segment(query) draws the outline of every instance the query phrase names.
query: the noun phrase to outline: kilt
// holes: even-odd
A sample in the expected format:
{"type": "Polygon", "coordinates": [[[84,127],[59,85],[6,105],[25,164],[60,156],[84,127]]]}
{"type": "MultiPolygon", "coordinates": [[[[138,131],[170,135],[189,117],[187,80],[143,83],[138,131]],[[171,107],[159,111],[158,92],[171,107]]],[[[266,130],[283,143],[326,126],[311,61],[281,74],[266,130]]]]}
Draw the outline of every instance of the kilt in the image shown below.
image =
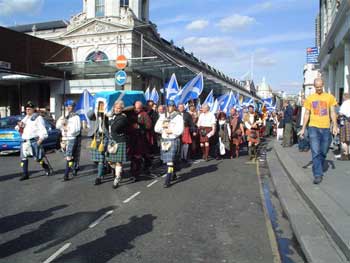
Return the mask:
{"type": "Polygon", "coordinates": [[[65,155],[67,157],[73,157],[74,159],[74,161],[79,162],[80,157],[81,145],[81,137],[79,136],[73,139],[67,140],[67,145],[65,155]]]}
{"type": "Polygon", "coordinates": [[[105,160],[105,152],[99,152],[98,149],[90,149],[91,156],[91,160],[94,162],[104,162],[105,160]]]}
{"type": "Polygon", "coordinates": [[[204,143],[209,142],[209,138],[206,135],[209,133],[213,130],[212,129],[211,127],[199,127],[199,133],[200,139],[200,143],[204,143]],[[200,131],[205,130],[206,132],[206,134],[205,136],[202,136],[202,132],[200,131]]]}
{"type": "Polygon", "coordinates": [[[167,151],[163,151],[161,148],[161,159],[164,163],[173,162],[175,161],[180,148],[180,139],[178,138],[174,139],[161,139],[161,142],[166,142],[170,141],[171,142],[171,146],[169,150],[167,151]]]}
{"type": "Polygon", "coordinates": [[[240,145],[242,142],[242,132],[239,130],[235,131],[234,131],[231,137],[231,143],[235,145],[240,145]]]}
{"type": "Polygon", "coordinates": [[[182,143],[185,144],[190,144],[192,143],[191,132],[190,134],[190,129],[189,127],[185,127],[182,135],[182,143]]]}
{"type": "Polygon", "coordinates": [[[344,125],[340,126],[340,141],[343,143],[349,143],[350,141],[350,119],[344,121],[344,125]]]}
{"type": "Polygon", "coordinates": [[[248,142],[250,142],[255,144],[259,144],[260,142],[259,130],[253,130],[253,129],[251,130],[247,129],[246,132],[248,142]],[[250,135],[254,134],[254,136],[252,136],[250,135]]]}
{"type": "Polygon", "coordinates": [[[118,146],[117,151],[115,154],[106,152],[106,161],[113,163],[122,163],[126,162],[126,142],[121,142],[117,144],[119,145],[118,146]]]}

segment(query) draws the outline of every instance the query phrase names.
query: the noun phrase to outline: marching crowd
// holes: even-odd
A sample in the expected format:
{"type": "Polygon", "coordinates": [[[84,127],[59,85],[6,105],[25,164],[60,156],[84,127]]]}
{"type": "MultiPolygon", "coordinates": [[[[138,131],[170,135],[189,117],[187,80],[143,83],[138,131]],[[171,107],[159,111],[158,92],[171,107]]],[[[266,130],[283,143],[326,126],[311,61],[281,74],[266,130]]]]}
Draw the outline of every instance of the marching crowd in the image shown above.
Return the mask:
{"type": "MultiPolygon", "coordinates": [[[[337,103],[333,95],[323,92],[323,79],[315,79],[315,86],[316,93],[303,100],[301,105],[294,108],[286,102],[283,112],[268,112],[264,106],[259,112],[252,104],[240,111],[233,107],[229,110],[229,114],[222,112],[212,113],[208,104],[203,104],[198,112],[195,103],[188,104],[188,109],[182,104],[177,105],[172,101],[168,101],[167,105],[157,105],[152,101],[147,101],[147,105],[143,105],[141,101],[136,101],[132,110],[125,110],[123,101],[116,101],[113,107],[112,114],[105,114],[104,105],[98,105],[97,110],[89,112],[88,118],[95,123],[95,132],[90,146],[91,160],[97,164],[97,175],[95,181],[95,186],[101,184],[105,174],[112,171],[114,176],[113,187],[117,188],[120,183],[123,172],[123,164],[130,160],[130,176],[134,182],[139,180],[141,174],[151,175],[150,169],[154,163],[154,156],[160,153],[160,159],[167,169],[164,186],[169,188],[172,180],[175,180],[179,162],[187,163],[201,154],[204,161],[208,161],[210,155],[217,159],[225,158],[239,158],[242,145],[247,147],[249,160],[256,161],[261,138],[265,136],[275,136],[283,138],[283,146],[288,147],[298,142],[300,151],[311,151],[312,155],[314,178],[314,183],[318,184],[322,181],[323,173],[322,167],[332,140],[337,138],[339,131],[342,151],[340,158],[349,161],[350,122],[350,102],[348,93],[344,95],[345,100],[339,109],[337,115],[336,108],[337,103]]],[[[21,165],[23,169],[21,180],[29,179],[28,164],[28,158],[33,157],[40,163],[47,175],[51,175],[52,171],[41,143],[47,138],[47,133],[42,116],[34,111],[34,103],[28,102],[26,106],[26,116],[16,127],[22,135],[21,156],[21,165]]],[[[67,181],[78,173],[81,147],[82,131],[80,117],[74,112],[75,102],[69,99],[65,104],[67,114],[56,121],[56,128],[61,129],[62,137],[61,148],[65,155],[66,166],[63,179],[67,181]]]]}
{"type": "MultiPolygon", "coordinates": [[[[97,175],[95,181],[95,186],[101,184],[105,174],[111,171],[114,176],[113,187],[117,188],[121,181],[123,170],[123,164],[130,160],[130,176],[134,182],[139,180],[141,174],[150,175],[150,169],[154,161],[154,156],[160,153],[160,159],[167,168],[164,186],[169,187],[172,180],[176,179],[176,172],[179,162],[187,163],[201,155],[204,161],[208,161],[211,155],[217,159],[226,158],[238,158],[243,144],[247,145],[250,160],[256,160],[261,136],[275,134],[277,127],[277,115],[264,113],[259,114],[254,105],[250,105],[243,112],[239,112],[233,107],[227,116],[224,112],[212,113],[208,104],[203,104],[198,112],[195,103],[189,104],[188,109],[182,104],[176,106],[173,100],[164,105],[157,105],[152,101],[148,101],[144,106],[141,101],[136,101],[132,110],[125,110],[123,101],[116,101],[111,114],[105,114],[103,105],[99,105],[97,110],[89,112],[88,118],[95,122],[95,132],[90,145],[91,160],[97,164],[97,175]]],[[[26,106],[26,116],[16,127],[22,135],[23,142],[21,148],[21,164],[24,171],[20,180],[29,179],[28,164],[28,158],[33,157],[40,163],[45,170],[47,175],[51,174],[42,144],[47,137],[47,132],[44,125],[42,116],[35,112],[33,102],[28,102],[26,106]]],[[[56,127],[61,130],[62,136],[61,147],[64,153],[66,166],[63,179],[67,181],[78,173],[81,147],[82,128],[79,116],[74,112],[75,102],[71,100],[65,101],[66,115],[59,118],[56,123],[56,127]]]]}

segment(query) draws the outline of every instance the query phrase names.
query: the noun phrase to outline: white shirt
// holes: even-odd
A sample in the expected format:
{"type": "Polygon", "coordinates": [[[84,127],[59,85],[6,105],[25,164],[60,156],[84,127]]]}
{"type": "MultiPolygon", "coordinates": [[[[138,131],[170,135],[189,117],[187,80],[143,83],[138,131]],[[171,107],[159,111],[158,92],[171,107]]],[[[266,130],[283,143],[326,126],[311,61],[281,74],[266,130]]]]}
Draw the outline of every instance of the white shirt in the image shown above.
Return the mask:
{"type": "Polygon", "coordinates": [[[214,114],[210,112],[206,112],[208,113],[201,113],[199,116],[198,122],[197,125],[199,127],[211,127],[211,128],[216,126],[216,119],[214,114]]]}
{"type": "MultiPolygon", "coordinates": [[[[254,124],[255,120],[254,122],[255,118],[255,114],[252,114],[248,113],[249,115],[249,122],[246,121],[244,124],[245,124],[246,128],[250,130],[251,129],[251,125],[254,124]]],[[[261,119],[259,118],[257,122],[260,123],[258,122],[262,123],[261,119]]]]}
{"type": "Polygon", "coordinates": [[[62,117],[57,121],[56,126],[59,129],[61,129],[63,139],[64,138],[68,139],[73,139],[80,134],[81,128],[80,116],[76,115],[72,117],[71,117],[67,120],[66,120],[62,117]],[[67,121],[67,124],[65,128],[63,124],[67,121]]]}
{"type": "MultiPolygon", "coordinates": [[[[48,137],[47,131],[45,127],[45,123],[43,118],[40,115],[36,117],[34,121],[32,120],[32,116],[30,116],[26,115],[24,119],[21,121],[25,124],[22,136],[23,141],[24,140],[28,140],[36,138],[38,138],[42,141],[48,137]]],[[[16,130],[20,130],[18,126],[15,126],[16,130]]]]}
{"type": "Polygon", "coordinates": [[[343,102],[340,108],[339,113],[347,117],[348,119],[350,116],[350,100],[347,100],[343,102]]]}
{"type": "Polygon", "coordinates": [[[165,139],[174,139],[182,135],[184,128],[184,124],[183,117],[179,114],[174,118],[170,120],[169,121],[168,129],[173,132],[171,134],[167,134],[165,131],[167,130],[163,128],[163,122],[166,120],[165,115],[166,114],[161,114],[157,122],[156,121],[155,129],[154,127],[155,132],[161,134],[162,138],[165,139]]]}

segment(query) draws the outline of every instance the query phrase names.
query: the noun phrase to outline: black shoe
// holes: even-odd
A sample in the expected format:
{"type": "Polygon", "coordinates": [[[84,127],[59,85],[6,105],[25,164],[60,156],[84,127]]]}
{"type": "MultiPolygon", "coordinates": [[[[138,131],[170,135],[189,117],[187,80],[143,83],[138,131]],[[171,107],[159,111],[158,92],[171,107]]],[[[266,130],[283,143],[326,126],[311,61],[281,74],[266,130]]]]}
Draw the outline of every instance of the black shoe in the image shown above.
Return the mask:
{"type": "Polygon", "coordinates": [[[101,178],[100,179],[99,177],[95,179],[95,181],[94,185],[100,185],[102,183],[101,178]]]}
{"type": "Polygon", "coordinates": [[[69,176],[68,175],[64,175],[64,176],[63,180],[66,181],[70,180],[69,179],[69,176]]]}
{"type": "Polygon", "coordinates": [[[315,177],[313,183],[316,184],[320,184],[322,182],[323,178],[322,176],[318,176],[320,177],[315,177]]]}
{"type": "Polygon", "coordinates": [[[74,169],[72,172],[73,177],[76,177],[78,173],[78,169],[74,169]]]}
{"type": "Polygon", "coordinates": [[[171,180],[174,181],[178,179],[178,178],[176,174],[177,173],[174,173],[171,180]]]}
{"type": "Polygon", "coordinates": [[[29,176],[27,175],[22,176],[19,180],[22,181],[30,179],[29,178],[29,176]]]}

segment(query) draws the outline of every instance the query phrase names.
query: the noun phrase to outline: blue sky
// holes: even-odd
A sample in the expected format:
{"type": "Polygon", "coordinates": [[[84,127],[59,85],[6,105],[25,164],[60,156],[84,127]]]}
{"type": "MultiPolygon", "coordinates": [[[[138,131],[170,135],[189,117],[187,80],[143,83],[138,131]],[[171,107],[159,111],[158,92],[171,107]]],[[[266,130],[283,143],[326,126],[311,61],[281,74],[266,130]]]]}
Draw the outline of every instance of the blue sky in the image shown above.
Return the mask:
{"type": "MultiPolygon", "coordinates": [[[[152,22],[158,25],[158,29],[161,35],[168,40],[172,39],[176,45],[185,47],[186,51],[193,52],[195,56],[212,65],[229,75],[239,79],[248,74],[251,68],[253,68],[255,84],[259,84],[264,76],[274,90],[284,90],[288,93],[294,93],[300,90],[303,79],[303,66],[306,60],[305,49],[314,45],[315,39],[315,18],[318,11],[318,0],[239,0],[178,0],[174,1],[162,0],[150,0],[150,14],[152,22]],[[254,62],[252,67],[252,56],[254,62]]],[[[7,26],[60,19],[66,19],[82,10],[82,0],[0,0],[0,24],[7,26]]]]}

